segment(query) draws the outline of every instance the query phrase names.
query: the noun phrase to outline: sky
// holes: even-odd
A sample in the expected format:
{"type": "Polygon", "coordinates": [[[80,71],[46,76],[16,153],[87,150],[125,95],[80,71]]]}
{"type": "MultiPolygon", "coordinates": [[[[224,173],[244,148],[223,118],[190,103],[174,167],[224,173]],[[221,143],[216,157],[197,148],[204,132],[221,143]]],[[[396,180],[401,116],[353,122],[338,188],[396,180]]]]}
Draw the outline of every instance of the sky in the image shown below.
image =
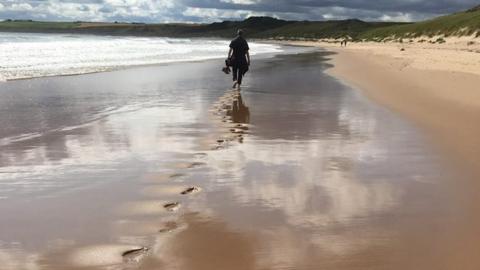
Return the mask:
{"type": "Polygon", "coordinates": [[[239,20],[254,16],[269,16],[282,19],[293,20],[322,20],[356,18],[368,21],[416,21],[471,8],[479,4],[478,0],[0,0],[0,20],[11,19],[22,19],[68,21],[101,21],[144,22],[148,23],[157,22],[172,22],[207,23],[226,20],[239,20]]]}

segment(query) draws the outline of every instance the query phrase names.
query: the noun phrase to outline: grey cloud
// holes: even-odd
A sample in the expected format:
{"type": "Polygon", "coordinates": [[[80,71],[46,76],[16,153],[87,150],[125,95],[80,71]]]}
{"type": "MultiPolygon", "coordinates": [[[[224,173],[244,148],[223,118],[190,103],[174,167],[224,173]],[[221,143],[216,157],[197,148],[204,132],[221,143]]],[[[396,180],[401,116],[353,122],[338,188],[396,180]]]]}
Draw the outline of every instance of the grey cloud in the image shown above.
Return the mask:
{"type": "Polygon", "coordinates": [[[219,0],[205,0],[201,1],[193,0],[181,0],[185,5],[190,6],[208,8],[233,9],[250,9],[258,11],[275,11],[284,12],[288,11],[299,12],[315,8],[339,7],[343,8],[363,10],[393,12],[412,12],[436,14],[449,13],[466,9],[479,4],[477,0],[392,0],[388,1],[382,0],[260,0],[254,5],[246,5],[230,3],[219,0]]]}
{"type": "Polygon", "coordinates": [[[102,6],[99,10],[99,12],[106,13],[111,13],[115,10],[114,9],[112,6],[108,5],[106,5],[102,6]]]}
{"type": "Polygon", "coordinates": [[[364,20],[401,20],[406,21],[423,19],[467,9],[478,4],[477,0],[326,0],[254,0],[246,1],[232,0],[147,0],[125,1],[97,0],[0,0],[0,19],[31,19],[54,20],[77,20],[108,21],[119,20],[123,21],[166,22],[180,21],[195,22],[209,22],[230,19],[241,19],[253,15],[264,15],[293,20],[318,20],[356,18],[364,20]],[[27,4],[33,8],[29,10],[27,4]]]}

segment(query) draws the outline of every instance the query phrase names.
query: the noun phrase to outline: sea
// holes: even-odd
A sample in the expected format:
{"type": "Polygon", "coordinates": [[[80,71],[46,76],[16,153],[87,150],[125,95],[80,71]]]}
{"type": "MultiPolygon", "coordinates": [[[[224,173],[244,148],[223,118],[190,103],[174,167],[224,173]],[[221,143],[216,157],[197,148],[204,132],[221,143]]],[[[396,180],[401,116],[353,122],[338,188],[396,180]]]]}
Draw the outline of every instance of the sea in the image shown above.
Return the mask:
{"type": "MultiPolygon", "coordinates": [[[[0,33],[0,81],[52,76],[81,74],[114,70],[127,67],[176,62],[195,61],[226,57],[229,44],[229,40],[211,39],[198,39],[151,37],[130,37],[64,34],[16,33],[0,33]]],[[[280,46],[270,44],[252,43],[250,45],[252,55],[266,53],[274,53],[283,51],[280,46]]]]}

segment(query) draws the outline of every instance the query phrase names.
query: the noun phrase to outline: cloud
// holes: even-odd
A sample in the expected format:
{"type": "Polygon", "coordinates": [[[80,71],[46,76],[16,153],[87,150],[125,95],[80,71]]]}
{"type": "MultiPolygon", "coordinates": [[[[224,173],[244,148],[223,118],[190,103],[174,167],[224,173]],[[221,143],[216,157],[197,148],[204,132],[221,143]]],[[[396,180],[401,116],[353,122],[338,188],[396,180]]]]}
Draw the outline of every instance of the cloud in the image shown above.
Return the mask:
{"type": "Polygon", "coordinates": [[[467,9],[478,4],[476,0],[393,0],[389,1],[379,0],[0,0],[0,19],[31,19],[52,20],[117,21],[166,22],[208,22],[232,19],[238,20],[253,16],[263,15],[292,20],[321,20],[355,18],[373,21],[413,21],[467,9]]]}
{"type": "Polygon", "coordinates": [[[239,20],[253,16],[268,16],[278,18],[277,14],[266,12],[260,12],[245,10],[225,10],[209,8],[195,8],[189,7],[181,14],[190,18],[204,18],[206,22],[211,22],[221,20],[239,20]]]}
{"type": "Polygon", "coordinates": [[[221,2],[228,3],[238,4],[245,5],[252,5],[257,3],[260,1],[252,0],[220,0],[221,2]]]}

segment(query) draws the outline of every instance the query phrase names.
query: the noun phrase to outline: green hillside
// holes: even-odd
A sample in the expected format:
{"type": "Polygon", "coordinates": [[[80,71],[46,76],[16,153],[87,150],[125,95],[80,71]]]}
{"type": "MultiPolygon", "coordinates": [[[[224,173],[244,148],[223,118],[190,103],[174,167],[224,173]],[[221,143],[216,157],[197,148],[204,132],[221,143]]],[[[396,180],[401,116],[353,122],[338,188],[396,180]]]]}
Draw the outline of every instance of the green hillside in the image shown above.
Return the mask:
{"type": "Polygon", "coordinates": [[[400,25],[400,23],[385,23],[365,22],[358,20],[322,21],[315,22],[305,21],[300,22],[296,21],[288,21],[267,17],[252,17],[242,21],[227,21],[209,24],[144,24],[122,23],[99,23],[77,22],[46,22],[24,21],[8,21],[0,22],[0,31],[31,32],[66,33],[79,33],[121,35],[150,36],[185,37],[230,37],[234,36],[237,29],[244,29],[249,38],[315,39],[322,38],[336,38],[348,36],[355,37],[366,31],[380,27],[395,25],[400,25]]]}
{"type": "Polygon", "coordinates": [[[230,37],[239,28],[244,29],[250,38],[292,39],[314,39],[325,38],[356,37],[361,33],[371,29],[394,25],[400,25],[400,23],[372,23],[354,19],[350,20],[324,21],[310,22],[312,21],[290,21],[280,20],[268,17],[252,17],[240,22],[227,21],[220,23],[214,23],[198,29],[197,33],[201,35],[224,37],[230,37]]]}
{"type": "Polygon", "coordinates": [[[475,34],[480,37],[480,6],[469,10],[417,23],[401,23],[365,22],[357,19],[324,21],[289,21],[266,17],[252,17],[242,21],[227,21],[209,24],[159,24],[125,23],[59,22],[44,22],[11,20],[0,22],[0,31],[9,32],[36,32],[59,33],[72,33],[110,35],[154,36],[175,37],[210,37],[229,38],[235,35],[236,30],[240,28],[245,30],[249,38],[278,39],[313,39],[342,38],[349,37],[355,40],[369,40],[382,41],[388,39],[395,39],[410,38],[422,36],[453,35],[470,35],[475,34]]]}
{"type": "Polygon", "coordinates": [[[456,35],[470,35],[475,34],[478,38],[480,35],[480,6],[478,6],[469,10],[416,23],[412,24],[391,26],[374,29],[361,34],[359,38],[370,39],[382,39],[390,37],[401,38],[410,38],[423,36],[427,36],[431,37],[439,35],[449,36],[456,35]]]}
{"type": "Polygon", "coordinates": [[[61,30],[62,29],[66,30],[67,29],[72,29],[80,25],[79,23],[69,22],[43,22],[28,20],[7,20],[0,23],[0,30],[5,31],[22,31],[31,29],[40,31],[42,30],[57,29],[61,30]]]}
{"type": "Polygon", "coordinates": [[[311,21],[295,22],[276,28],[272,29],[256,34],[256,37],[263,38],[274,38],[278,39],[287,38],[304,38],[311,39],[334,38],[341,38],[349,36],[349,37],[354,38],[358,37],[363,32],[381,27],[396,25],[403,25],[400,23],[389,23],[367,22],[355,19],[351,19],[349,20],[327,21],[309,22],[311,21]]]}

